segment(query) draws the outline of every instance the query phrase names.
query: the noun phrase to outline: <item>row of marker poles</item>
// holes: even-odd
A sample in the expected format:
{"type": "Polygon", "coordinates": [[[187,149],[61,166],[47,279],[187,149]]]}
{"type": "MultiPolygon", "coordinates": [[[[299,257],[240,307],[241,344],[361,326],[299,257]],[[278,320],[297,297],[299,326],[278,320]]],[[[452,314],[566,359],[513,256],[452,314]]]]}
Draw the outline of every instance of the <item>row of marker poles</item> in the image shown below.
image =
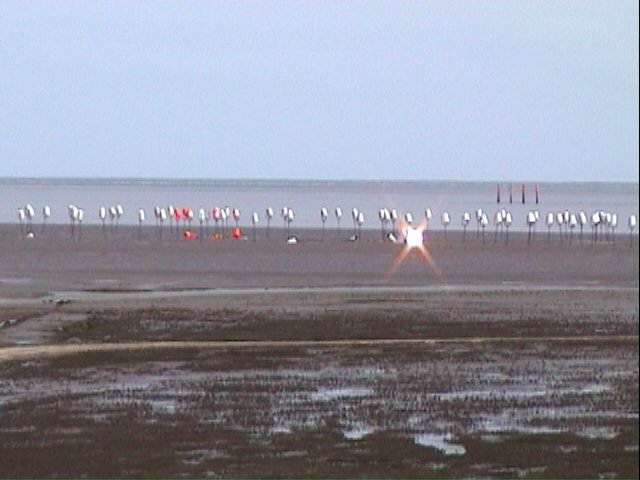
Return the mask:
{"type": "MultiPolygon", "coordinates": [[[[521,203],[524,204],[526,203],[526,189],[525,184],[521,184],[521,203]]],[[[497,204],[501,204],[501,195],[500,184],[498,184],[496,190],[496,200],[497,204]]],[[[509,199],[509,203],[512,204],[513,202],[513,193],[512,184],[508,184],[509,199]]],[[[534,188],[535,198],[535,203],[538,204],[539,202],[539,188],[536,184],[534,188]]]]}
{"type": "MultiPolygon", "coordinates": [[[[551,241],[551,229],[554,223],[558,224],[561,244],[565,239],[572,245],[575,226],[580,226],[580,244],[583,244],[583,230],[588,221],[585,213],[573,214],[566,211],[555,215],[550,211],[547,216],[547,246],[551,241]]],[[[599,211],[593,213],[591,217],[592,237],[591,244],[598,243],[598,234],[600,229],[600,237],[615,244],[615,229],[617,225],[617,215],[599,211]]],[[[189,229],[195,213],[190,209],[180,209],[180,214],[176,216],[176,208],[169,207],[167,216],[165,209],[156,206],[154,211],[158,228],[159,237],[162,238],[162,225],[167,217],[170,221],[170,230],[172,218],[176,220],[176,230],[179,238],[179,220],[183,218],[185,229],[188,221],[189,229]]],[[[108,208],[101,206],[99,210],[99,216],[102,222],[103,236],[107,235],[106,223],[107,211],[111,220],[110,230],[117,232],[119,220],[124,211],[121,204],[108,208]]],[[[36,211],[28,204],[23,208],[18,209],[20,235],[23,236],[32,231],[32,222],[36,211]]],[[[495,244],[499,233],[505,233],[505,243],[508,243],[509,227],[512,221],[510,213],[503,210],[495,216],[496,231],[493,238],[495,244]]],[[[72,239],[76,234],[76,223],[78,236],[81,240],[84,211],[73,205],[68,206],[72,239]]],[[[382,209],[378,212],[381,223],[381,235],[384,240],[387,222],[392,221],[394,230],[398,212],[394,209],[382,209]]],[[[209,220],[205,210],[201,208],[197,214],[200,225],[200,241],[204,240],[205,223],[207,236],[209,232],[209,220]]],[[[530,245],[539,214],[536,210],[527,213],[528,235],[528,243],[530,245]]],[[[293,209],[284,206],[282,212],[287,239],[290,235],[290,229],[294,216],[293,209]]],[[[485,242],[484,231],[489,222],[480,208],[476,213],[477,227],[477,239],[480,235],[480,227],[482,227],[483,245],[485,242]]],[[[355,207],[352,212],[354,224],[354,235],[360,236],[364,215],[355,207]]],[[[633,247],[633,232],[637,224],[637,216],[632,214],[629,218],[629,246],[633,247]]],[[[222,210],[216,207],[212,212],[216,225],[214,229],[218,230],[218,221],[223,220],[226,229],[228,225],[228,215],[215,215],[222,210]]],[[[138,209],[138,220],[137,239],[141,239],[145,213],[144,209],[138,209]]],[[[329,216],[327,208],[322,207],[320,212],[322,224],[322,235],[325,236],[325,223],[329,216]]],[[[466,230],[471,217],[466,211],[462,218],[463,228],[463,243],[466,239],[466,230]]],[[[45,205],[43,212],[42,232],[44,230],[46,221],[52,213],[50,207],[45,205]]],[[[256,241],[256,229],[259,219],[257,212],[252,214],[253,240],[256,241]]],[[[447,227],[450,221],[449,212],[443,212],[442,221],[446,239],[447,227]]],[[[269,207],[266,212],[268,238],[270,222],[273,216],[273,209],[269,207]]],[[[342,214],[341,207],[336,207],[335,212],[339,233],[342,214]]],[[[238,227],[240,215],[239,209],[235,208],[230,212],[238,227]]],[[[431,219],[431,209],[425,209],[427,225],[431,219]]],[[[405,219],[410,225],[413,220],[412,216],[405,219]]]]}

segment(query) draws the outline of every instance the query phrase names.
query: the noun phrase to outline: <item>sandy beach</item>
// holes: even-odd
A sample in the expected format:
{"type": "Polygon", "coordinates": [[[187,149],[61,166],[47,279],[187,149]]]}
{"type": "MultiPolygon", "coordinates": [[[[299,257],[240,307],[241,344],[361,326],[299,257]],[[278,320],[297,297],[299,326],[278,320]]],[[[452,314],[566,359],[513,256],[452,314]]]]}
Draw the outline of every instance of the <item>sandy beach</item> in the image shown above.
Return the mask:
{"type": "Polygon", "coordinates": [[[356,243],[348,240],[352,230],[291,230],[300,243],[286,245],[282,229],[246,231],[246,240],[181,240],[177,231],[127,226],[105,236],[101,226],[83,226],[81,240],[65,225],[49,225],[31,239],[22,238],[16,224],[0,226],[0,477],[102,476],[325,477],[638,477],[638,238],[622,234],[593,243],[589,232],[563,237],[538,230],[529,241],[526,233],[503,234],[451,231],[430,231],[427,247],[441,275],[410,254],[389,279],[384,276],[401,246],[381,241],[381,231],[365,231],[356,243]]]}
{"type": "Polygon", "coordinates": [[[251,230],[243,230],[246,240],[180,240],[179,234],[164,227],[162,240],[154,227],[145,227],[139,237],[137,227],[120,227],[118,232],[104,236],[100,226],[83,226],[81,240],[70,237],[70,228],[64,225],[50,226],[42,234],[36,228],[36,238],[22,239],[16,225],[2,225],[0,229],[0,293],[2,297],[28,297],[61,290],[174,290],[214,288],[335,287],[406,286],[460,286],[471,287],[481,285],[576,286],[638,286],[638,236],[634,235],[631,249],[628,235],[617,234],[614,241],[600,241],[592,247],[590,232],[585,231],[581,242],[579,232],[563,239],[556,232],[548,239],[546,230],[536,232],[528,244],[527,234],[510,232],[508,241],[504,233],[496,237],[494,231],[486,231],[484,237],[470,228],[463,243],[462,231],[430,231],[427,247],[443,275],[436,275],[412,254],[388,281],[383,277],[401,246],[381,241],[381,231],[364,231],[359,242],[350,242],[351,229],[321,231],[292,229],[291,234],[301,239],[297,245],[286,245],[282,229],[258,230],[254,243],[251,230]]]}

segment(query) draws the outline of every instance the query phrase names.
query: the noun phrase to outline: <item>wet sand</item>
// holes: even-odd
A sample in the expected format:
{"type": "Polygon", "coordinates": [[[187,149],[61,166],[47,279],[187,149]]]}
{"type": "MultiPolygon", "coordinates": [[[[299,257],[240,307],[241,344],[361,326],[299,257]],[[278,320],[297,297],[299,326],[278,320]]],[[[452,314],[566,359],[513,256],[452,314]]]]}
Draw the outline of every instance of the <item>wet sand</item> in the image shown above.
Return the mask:
{"type": "Polygon", "coordinates": [[[384,276],[400,246],[380,241],[380,231],[365,231],[359,242],[348,242],[349,231],[292,230],[301,243],[287,246],[282,230],[258,231],[255,239],[211,241],[182,241],[166,227],[161,240],[155,228],[122,227],[105,237],[101,227],[83,227],[82,240],[69,238],[69,226],[51,226],[33,239],[21,239],[16,225],[2,225],[0,235],[0,477],[64,476],[371,477],[638,477],[638,239],[622,235],[592,245],[589,232],[568,239],[538,231],[529,244],[526,233],[483,237],[470,229],[463,242],[462,232],[431,232],[428,248],[443,275],[438,275],[412,254],[386,282],[384,276]]]}
{"type": "Polygon", "coordinates": [[[484,241],[470,228],[463,243],[462,232],[430,231],[428,248],[443,276],[437,275],[411,254],[387,283],[383,277],[400,246],[380,240],[380,231],[364,231],[360,242],[348,242],[351,230],[326,230],[324,238],[321,231],[292,229],[291,233],[301,239],[297,245],[286,245],[282,230],[258,231],[254,243],[250,230],[248,240],[185,241],[165,227],[162,240],[154,227],[144,228],[139,238],[137,227],[120,227],[118,233],[104,237],[100,226],[84,226],[81,240],[71,238],[68,226],[48,226],[43,234],[36,231],[36,239],[21,239],[16,225],[0,225],[0,297],[38,296],[50,291],[71,290],[162,290],[215,288],[327,287],[458,285],[468,286],[489,285],[638,286],[638,239],[636,235],[630,249],[628,235],[616,235],[615,242],[600,241],[592,246],[590,233],[585,230],[581,246],[579,232],[574,233],[571,239],[552,234],[548,243],[546,231],[538,231],[528,245],[527,234],[510,232],[508,245],[504,234],[495,239],[494,231],[486,231],[484,241]]]}

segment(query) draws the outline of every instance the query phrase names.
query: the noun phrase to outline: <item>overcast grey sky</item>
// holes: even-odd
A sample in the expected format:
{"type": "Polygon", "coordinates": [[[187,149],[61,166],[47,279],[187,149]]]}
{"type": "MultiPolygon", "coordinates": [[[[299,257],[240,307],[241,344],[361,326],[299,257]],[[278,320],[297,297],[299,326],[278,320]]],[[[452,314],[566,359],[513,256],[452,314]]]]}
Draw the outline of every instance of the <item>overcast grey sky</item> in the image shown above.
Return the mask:
{"type": "Polygon", "coordinates": [[[530,180],[542,181],[638,181],[639,146],[638,1],[344,1],[268,1],[166,2],[156,1],[24,2],[0,1],[0,176],[160,177],[215,178],[530,180]]]}

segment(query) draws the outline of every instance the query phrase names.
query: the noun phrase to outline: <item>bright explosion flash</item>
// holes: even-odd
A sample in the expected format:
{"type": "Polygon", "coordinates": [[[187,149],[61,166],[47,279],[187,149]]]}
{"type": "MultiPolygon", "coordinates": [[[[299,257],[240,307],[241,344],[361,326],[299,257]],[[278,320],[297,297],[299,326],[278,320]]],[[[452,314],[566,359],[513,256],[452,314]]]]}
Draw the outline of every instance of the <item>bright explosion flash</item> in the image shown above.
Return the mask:
{"type": "Polygon", "coordinates": [[[410,248],[410,249],[423,247],[423,231],[409,226],[406,230],[405,241],[406,246],[410,248]]]}
{"type": "Polygon", "coordinates": [[[440,277],[441,272],[433,260],[424,243],[424,239],[426,227],[426,219],[424,219],[416,228],[399,219],[400,225],[399,231],[400,233],[399,241],[404,243],[403,248],[396,253],[394,260],[392,264],[385,274],[384,279],[385,281],[389,280],[399,266],[406,258],[411,251],[415,251],[425,264],[434,271],[440,277]]]}

